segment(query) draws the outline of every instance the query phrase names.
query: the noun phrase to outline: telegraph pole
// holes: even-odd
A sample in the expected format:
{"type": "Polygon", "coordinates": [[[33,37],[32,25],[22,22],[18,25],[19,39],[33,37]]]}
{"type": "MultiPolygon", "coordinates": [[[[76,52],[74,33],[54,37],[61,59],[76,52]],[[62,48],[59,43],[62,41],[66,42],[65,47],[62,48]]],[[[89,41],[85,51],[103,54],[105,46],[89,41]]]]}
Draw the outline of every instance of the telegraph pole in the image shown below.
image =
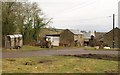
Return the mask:
{"type": "Polygon", "coordinates": [[[115,44],[114,37],[114,33],[115,21],[115,14],[113,14],[113,49],[114,47],[114,42],[115,44]]]}

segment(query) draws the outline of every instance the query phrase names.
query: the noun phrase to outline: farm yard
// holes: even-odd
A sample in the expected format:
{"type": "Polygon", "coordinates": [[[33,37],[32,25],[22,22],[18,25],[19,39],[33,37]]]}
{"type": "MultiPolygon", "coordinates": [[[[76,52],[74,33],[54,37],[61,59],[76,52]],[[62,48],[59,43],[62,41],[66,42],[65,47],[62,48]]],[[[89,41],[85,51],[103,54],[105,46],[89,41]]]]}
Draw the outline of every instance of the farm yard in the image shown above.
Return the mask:
{"type": "Polygon", "coordinates": [[[2,67],[2,72],[5,73],[117,73],[118,71],[118,63],[117,61],[103,60],[98,59],[82,58],[70,56],[52,56],[48,57],[42,56],[44,57],[35,57],[19,58],[4,58],[2,64],[3,62],[2,67]]]}
{"type": "MultiPolygon", "coordinates": [[[[106,0],[97,1],[91,0],[83,2],[82,1],[84,0],[75,0],[77,1],[69,0],[64,0],[66,1],[60,0],[58,1],[54,0],[48,1],[50,0],[41,0],[40,2],[37,0],[34,3],[32,0],[28,0],[24,2],[19,2],[18,0],[14,0],[10,2],[7,0],[1,2],[2,13],[1,16],[1,25],[0,26],[2,34],[0,34],[0,63],[0,67],[2,70],[3,75],[17,73],[31,73],[30,75],[33,73],[39,73],[37,74],[44,73],[79,73],[87,73],[102,73],[110,75],[115,74],[115,75],[119,73],[119,68],[120,34],[120,29],[119,25],[120,23],[116,24],[116,19],[120,20],[120,17],[116,18],[116,16],[120,16],[118,13],[114,13],[113,13],[112,8],[107,8],[110,7],[116,8],[115,7],[111,5],[115,5],[120,8],[120,1],[118,5],[118,0],[115,2],[111,2],[114,0],[106,0]],[[66,13],[67,12],[61,9],[67,9],[71,9],[66,13]],[[105,5],[104,8],[100,9],[101,5],[105,5]],[[79,9],[75,8],[79,6],[79,9]],[[93,5],[92,8],[89,6],[93,5]],[[113,14],[113,18],[112,16],[112,12],[113,14]]],[[[118,11],[119,9],[118,10],[114,10],[114,11],[118,11]]]]}

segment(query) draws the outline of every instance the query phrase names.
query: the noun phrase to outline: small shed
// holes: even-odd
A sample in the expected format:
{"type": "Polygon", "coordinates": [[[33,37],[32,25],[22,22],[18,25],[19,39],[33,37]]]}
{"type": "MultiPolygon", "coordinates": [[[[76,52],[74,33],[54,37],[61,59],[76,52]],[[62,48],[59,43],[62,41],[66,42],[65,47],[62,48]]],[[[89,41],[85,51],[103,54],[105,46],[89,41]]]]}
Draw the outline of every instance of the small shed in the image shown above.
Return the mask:
{"type": "Polygon", "coordinates": [[[50,39],[52,47],[53,46],[59,46],[60,40],[60,34],[50,34],[45,36],[47,37],[46,40],[50,39]]]}
{"type": "Polygon", "coordinates": [[[5,48],[9,48],[12,49],[18,47],[22,47],[23,43],[22,36],[21,34],[15,34],[13,35],[7,35],[5,38],[5,48]]]}

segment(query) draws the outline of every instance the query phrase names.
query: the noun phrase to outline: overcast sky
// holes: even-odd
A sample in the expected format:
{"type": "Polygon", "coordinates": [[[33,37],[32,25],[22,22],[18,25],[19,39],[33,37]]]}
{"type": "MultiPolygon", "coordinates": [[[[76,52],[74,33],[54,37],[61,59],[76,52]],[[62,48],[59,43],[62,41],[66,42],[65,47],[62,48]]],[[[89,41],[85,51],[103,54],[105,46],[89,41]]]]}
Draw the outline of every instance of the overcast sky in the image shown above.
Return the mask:
{"type": "Polygon", "coordinates": [[[105,32],[103,31],[108,31],[112,29],[112,17],[109,17],[113,15],[113,13],[116,14],[116,26],[118,26],[118,20],[117,22],[118,12],[118,1],[120,1],[120,0],[31,0],[29,1],[37,2],[42,10],[48,18],[54,18],[52,19],[53,23],[50,24],[50,26],[61,29],[67,29],[65,28],[72,29],[87,30],[87,31],[91,30],[101,31],[105,32]]]}

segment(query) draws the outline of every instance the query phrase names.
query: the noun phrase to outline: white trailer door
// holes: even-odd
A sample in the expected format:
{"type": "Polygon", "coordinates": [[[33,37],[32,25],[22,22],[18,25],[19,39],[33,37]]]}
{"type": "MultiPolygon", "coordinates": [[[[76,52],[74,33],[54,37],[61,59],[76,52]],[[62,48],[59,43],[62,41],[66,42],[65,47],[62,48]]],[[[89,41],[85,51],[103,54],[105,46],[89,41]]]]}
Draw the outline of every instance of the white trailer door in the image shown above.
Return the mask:
{"type": "Polygon", "coordinates": [[[52,41],[51,41],[53,46],[59,46],[59,37],[52,37],[52,41]]]}

